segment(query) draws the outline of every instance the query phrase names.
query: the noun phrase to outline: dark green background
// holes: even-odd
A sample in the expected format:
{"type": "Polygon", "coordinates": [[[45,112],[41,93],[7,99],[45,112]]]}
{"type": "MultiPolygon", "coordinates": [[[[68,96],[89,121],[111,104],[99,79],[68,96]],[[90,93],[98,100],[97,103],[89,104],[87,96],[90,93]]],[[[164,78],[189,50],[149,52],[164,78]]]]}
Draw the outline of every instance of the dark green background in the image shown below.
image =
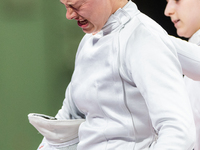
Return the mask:
{"type": "Polygon", "coordinates": [[[64,96],[65,90],[70,80],[74,65],[74,58],[78,44],[83,35],[82,30],[77,26],[75,21],[68,21],[65,17],[66,8],[57,0],[36,0],[32,1],[28,0],[7,0],[3,1],[0,1],[0,112],[0,150],[35,150],[40,142],[42,137],[28,121],[27,114],[33,112],[42,113],[54,116],[61,107],[64,96]]]}
{"type": "MultiPolygon", "coordinates": [[[[74,58],[78,44],[84,34],[81,29],[77,26],[76,21],[68,21],[65,17],[65,7],[57,0],[5,0],[0,2],[0,112],[0,150],[35,150],[42,139],[42,137],[28,121],[27,115],[33,112],[46,114],[54,116],[61,107],[64,96],[65,90],[70,80],[74,65],[74,58]]],[[[161,4],[157,1],[149,3],[149,1],[135,0],[141,9],[155,19],[169,29],[170,21],[166,23],[161,21],[166,20],[163,15],[164,5],[160,8],[161,4]]],[[[163,0],[163,5],[166,2],[163,0]]]]}

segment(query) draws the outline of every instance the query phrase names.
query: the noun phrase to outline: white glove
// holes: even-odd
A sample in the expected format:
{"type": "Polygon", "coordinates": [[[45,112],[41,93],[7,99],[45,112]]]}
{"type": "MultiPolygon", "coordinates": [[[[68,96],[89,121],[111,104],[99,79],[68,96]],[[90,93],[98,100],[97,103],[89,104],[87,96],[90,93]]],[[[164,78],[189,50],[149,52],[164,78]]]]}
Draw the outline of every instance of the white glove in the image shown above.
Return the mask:
{"type": "Polygon", "coordinates": [[[42,142],[37,149],[38,150],[77,150],[77,144],[72,145],[68,146],[64,145],[65,146],[61,145],[52,145],[48,144],[48,143],[45,138],[44,138],[42,142]]]}
{"type": "Polygon", "coordinates": [[[29,121],[44,137],[45,137],[43,141],[40,145],[38,149],[39,150],[47,150],[45,149],[52,150],[56,150],[58,149],[69,150],[65,148],[71,148],[68,146],[78,143],[78,129],[81,123],[85,121],[84,119],[77,119],[61,120],[57,120],[56,118],[41,114],[31,113],[28,115],[29,121]]]}

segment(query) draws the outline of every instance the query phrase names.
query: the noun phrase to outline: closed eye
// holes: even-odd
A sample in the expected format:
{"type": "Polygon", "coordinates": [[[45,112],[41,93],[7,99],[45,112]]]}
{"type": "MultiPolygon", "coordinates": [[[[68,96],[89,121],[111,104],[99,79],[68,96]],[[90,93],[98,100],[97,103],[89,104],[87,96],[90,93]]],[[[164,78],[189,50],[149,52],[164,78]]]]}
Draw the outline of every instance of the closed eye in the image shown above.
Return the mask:
{"type": "Polygon", "coordinates": [[[72,5],[69,5],[67,6],[71,8],[75,10],[77,9],[72,5]]]}
{"type": "Polygon", "coordinates": [[[73,5],[69,4],[70,5],[65,5],[66,9],[70,8],[74,10],[74,11],[78,11],[78,8],[73,5]]]}
{"type": "Polygon", "coordinates": [[[65,4],[66,9],[69,8],[74,9],[72,10],[78,11],[79,7],[75,5],[77,5],[77,3],[73,4],[66,4],[64,3],[60,0],[60,1],[64,6],[65,4]]]}

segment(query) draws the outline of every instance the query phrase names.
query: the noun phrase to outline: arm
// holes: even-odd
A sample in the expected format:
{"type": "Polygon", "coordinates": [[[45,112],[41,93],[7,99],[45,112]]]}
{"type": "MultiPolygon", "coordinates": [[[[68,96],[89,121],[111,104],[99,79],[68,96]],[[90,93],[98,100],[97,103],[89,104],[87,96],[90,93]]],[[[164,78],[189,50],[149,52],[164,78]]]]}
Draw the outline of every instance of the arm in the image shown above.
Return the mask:
{"type": "Polygon", "coordinates": [[[184,75],[185,75],[194,80],[196,80],[200,81],[200,47],[195,44],[193,44],[175,37],[171,36],[170,37],[170,38],[175,47],[177,51],[179,60],[181,64],[184,75]]]}
{"type": "Polygon", "coordinates": [[[71,83],[70,83],[67,88],[65,95],[65,99],[64,99],[62,107],[58,112],[56,116],[56,118],[61,119],[84,119],[85,116],[78,110],[73,101],[71,97],[71,83]]]}
{"type": "Polygon", "coordinates": [[[70,83],[66,91],[66,96],[64,100],[62,108],[61,108],[56,116],[57,120],[53,119],[54,120],[44,118],[37,114],[30,114],[28,115],[30,123],[44,136],[42,143],[39,145],[38,150],[47,150],[60,149],[65,148],[62,150],[74,147],[76,148],[76,143],[78,143],[78,130],[79,126],[83,121],[84,123],[84,115],[80,113],[74,104],[71,98],[70,93],[70,83]]]}
{"type": "Polygon", "coordinates": [[[158,134],[158,138],[156,142],[152,144],[151,149],[156,150],[187,150],[192,149],[194,145],[195,133],[195,129],[192,112],[191,110],[189,101],[185,91],[181,68],[178,59],[177,59],[175,50],[172,49],[165,43],[158,38],[149,34],[144,37],[140,37],[140,30],[137,31],[139,32],[133,36],[138,38],[137,40],[130,38],[130,42],[127,46],[128,53],[127,51],[125,59],[126,63],[132,74],[132,78],[137,87],[143,96],[146,102],[153,127],[158,134]]]}
{"type": "MultiPolygon", "coordinates": [[[[71,83],[70,83],[67,88],[65,94],[65,99],[64,99],[62,107],[58,112],[56,116],[56,118],[61,119],[83,119],[85,118],[84,114],[83,114],[78,110],[73,101],[71,95],[71,83]]],[[[92,36],[87,34],[82,38],[82,39],[78,47],[77,54],[76,52],[76,57],[78,57],[80,51],[84,45],[85,41],[87,38],[87,36],[92,36]]],[[[76,64],[76,61],[75,62],[76,64]]]]}
{"type": "MultiPolygon", "coordinates": [[[[76,149],[76,146],[79,140],[78,139],[78,130],[79,126],[84,120],[85,116],[78,110],[73,101],[71,95],[71,82],[66,89],[65,98],[62,107],[58,112],[56,116],[57,120],[44,120],[43,117],[41,121],[41,118],[32,118],[36,120],[33,123],[35,127],[44,137],[41,143],[38,148],[38,150],[42,150],[67,149],[76,149]]],[[[79,45],[79,47],[76,55],[78,55],[79,50],[80,50],[83,45],[82,42],[79,45]]],[[[83,41],[84,37],[82,40],[83,41]]]]}

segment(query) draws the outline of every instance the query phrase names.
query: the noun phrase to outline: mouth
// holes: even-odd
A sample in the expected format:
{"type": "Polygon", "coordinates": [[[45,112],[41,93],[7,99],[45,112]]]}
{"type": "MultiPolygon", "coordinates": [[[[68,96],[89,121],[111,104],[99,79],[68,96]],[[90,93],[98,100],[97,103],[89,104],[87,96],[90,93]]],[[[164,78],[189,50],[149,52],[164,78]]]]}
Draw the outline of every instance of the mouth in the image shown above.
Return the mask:
{"type": "Polygon", "coordinates": [[[88,20],[79,20],[78,22],[77,20],[78,26],[80,26],[81,28],[85,28],[88,24],[88,20]]]}
{"type": "Polygon", "coordinates": [[[176,27],[176,24],[181,20],[179,19],[175,19],[177,20],[172,20],[172,21],[176,27]]]}

